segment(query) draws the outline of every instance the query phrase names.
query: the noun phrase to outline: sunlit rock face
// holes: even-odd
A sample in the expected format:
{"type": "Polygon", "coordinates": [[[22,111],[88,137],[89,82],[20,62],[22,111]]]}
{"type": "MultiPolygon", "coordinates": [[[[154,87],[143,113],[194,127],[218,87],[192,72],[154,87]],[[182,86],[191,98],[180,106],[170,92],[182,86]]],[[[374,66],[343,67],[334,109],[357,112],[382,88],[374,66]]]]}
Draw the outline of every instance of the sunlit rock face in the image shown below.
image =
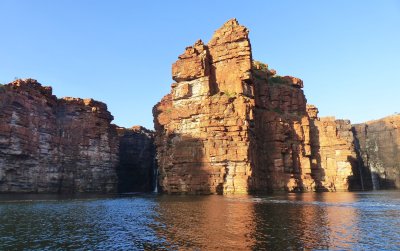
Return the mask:
{"type": "Polygon", "coordinates": [[[306,100],[302,89],[304,81],[290,76],[280,77],[266,65],[252,60],[251,48],[247,29],[234,19],[228,21],[217,31],[207,45],[200,40],[186,50],[173,65],[172,71],[173,78],[176,82],[172,84],[170,94],[166,95],[153,109],[156,134],[155,139],[160,176],[159,183],[162,190],[168,193],[217,193],[224,194],[282,190],[286,191],[337,190],[348,189],[347,177],[352,175],[352,164],[348,159],[354,155],[351,151],[352,141],[346,138],[352,136],[351,127],[344,122],[333,121],[332,128],[318,120],[316,109],[307,109],[306,100]],[[320,145],[317,127],[321,130],[324,137],[336,136],[337,140],[326,140],[320,145]]]}
{"type": "Polygon", "coordinates": [[[353,143],[354,139],[351,124],[349,120],[338,120],[333,117],[327,117],[317,118],[318,110],[313,106],[309,105],[307,108],[310,118],[311,154],[311,167],[313,171],[313,177],[316,183],[316,190],[325,191],[333,191],[348,190],[354,184],[358,185],[360,181],[354,174],[358,172],[357,168],[357,158],[353,143]]]}
{"type": "Polygon", "coordinates": [[[250,129],[253,125],[253,115],[254,99],[252,95],[253,89],[251,78],[251,52],[247,29],[239,24],[236,20],[231,20],[226,23],[216,32],[207,46],[201,40],[187,48],[172,67],[173,79],[177,82],[172,84],[171,93],[165,96],[154,108],[155,125],[156,133],[155,141],[158,153],[157,157],[160,172],[159,183],[164,192],[173,193],[246,193],[251,172],[250,154],[250,129]]]}
{"type": "Polygon", "coordinates": [[[366,122],[366,123],[354,125],[353,129],[357,143],[356,146],[362,168],[362,175],[366,187],[375,189],[400,188],[400,134],[399,130],[400,126],[400,115],[394,115],[377,120],[366,122]]]}
{"type": "Polygon", "coordinates": [[[116,175],[115,168],[118,162],[118,139],[115,126],[110,124],[113,117],[107,110],[107,106],[100,102],[90,99],[65,98],[57,99],[52,93],[51,87],[44,87],[35,80],[31,79],[17,80],[7,85],[2,86],[0,90],[0,192],[62,192],[66,193],[79,192],[109,192],[116,191],[116,175]]]}

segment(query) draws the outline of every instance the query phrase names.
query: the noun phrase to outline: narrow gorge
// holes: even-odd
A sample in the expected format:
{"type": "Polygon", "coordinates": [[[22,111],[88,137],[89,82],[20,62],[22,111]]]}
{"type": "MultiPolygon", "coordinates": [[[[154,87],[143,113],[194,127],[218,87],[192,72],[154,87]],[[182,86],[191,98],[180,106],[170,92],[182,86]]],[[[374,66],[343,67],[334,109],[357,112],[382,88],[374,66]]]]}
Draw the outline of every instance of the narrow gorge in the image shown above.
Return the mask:
{"type": "Polygon", "coordinates": [[[369,190],[374,189],[400,188],[400,115],[389,116],[383,119],[354,125],[348,120],[335,119],[335,117],[318,117],[318,107],[307,103],[303,90],[303,81],[297,77],[279,75],[266,64],[253,60],[248,29],[232,18],[217,30],[207,44],[200,40],[189,46],[172,66],[172,77],[175,82],[171,86],[171,92],[153,107],[155,132],[139,126],[124,128],[112,124],[113,117],[104,103],[92,99],[66,98],[59,99],[52,94],[52,88],[43,86],[34,79],[17,80],[6,85],[0,85],[0,192],[43,193],[87,193],[148,192],[157,190],[163,193],[176,194],[243,194],[279,191],[291,192],[369,190]]]}

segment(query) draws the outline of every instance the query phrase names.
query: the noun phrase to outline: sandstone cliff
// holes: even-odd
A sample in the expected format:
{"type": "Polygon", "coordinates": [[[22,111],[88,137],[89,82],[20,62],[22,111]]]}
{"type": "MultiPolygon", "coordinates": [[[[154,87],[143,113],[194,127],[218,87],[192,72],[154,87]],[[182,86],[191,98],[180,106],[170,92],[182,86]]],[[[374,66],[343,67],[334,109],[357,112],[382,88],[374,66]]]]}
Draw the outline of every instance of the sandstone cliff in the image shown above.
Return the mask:
{"type": "Polygon", "coordinates": [[[354,125],[353,129],[355,136],[357,153],[358,151],[359,162],[362,169],[361,176],[363,177],[366,189],[371,188],[377,189],[400,188],[400,134],[399,130],[400,126],[400,115],[394,115],[385,118],[354,125]]]}
{"type": "Polygon", "coordinates": [[[35,80],[31,79],[17,80],[1,88],[0,93],[0,192],[109,192],[116,191],[116,175],[115,168],[118,163],[118,138],[115,126],[110,124],[113,117],[107,110],[107,106],[100,102],[89,99],[66,98],[58,99],[53,95],[51,87],[44,87],[35,80]]]}
{"type": "Polygon", "coordinates": [[[199,193],[230,193],[247,191],[247,179],[251,176],[249,155],[250,145],[250,129],[253,118],[252,109],[254,102],[251,83],[245,81],[250,81],[251,61],[251,52],[247,29],[239,25],[236,20],[230,20],[219,30],[215,34],[208,45],[199,40],[193,46],[186,48],[185,52],[173,66],[173,79],[178,82],[172,84],[172,91],[154,108],[157,154],[160,176],[160,185],[163,191],[170,193],[178,192],[199,193]]]}
{"type": "Polygon", "coordinates": [[[315,106],[309,105],[307,108],[310,118],[311,154],[311,164],[313,171],[313,176],[317,183],[317,189],[324,191],[324,190],[335,191],[339,190],[358,189],[360,180],[355,174],[358,174],[357,163],[357,158],[353,143],[354,139],[351,124],[349,120],[337,120],[333,117],[325,117],[317,118],[318,111],[315,106]]]}
{"type": "Polygon", "coordinates": [[[163,191],[170,193],[244,193],[277,190],[296,191],[319,190],[347,190],[349,186],[348,179],[352,174],[352,159],[355,155],[352,149],[352,131],[348,121],[318,120],[316,109],[311,116],[312,109],[307,110],[306,99],[302,90],[303,83],[300,79],[289,76],[280,77],[265,64],[253,62],[247,29],[232,18],[217,30],[207,45],[200,40],[186,50],[172,66],[173,83],[171,93],[165,96],[153,109],[156,133],[155,140],[160,177],[160,186],[163,191]]]}

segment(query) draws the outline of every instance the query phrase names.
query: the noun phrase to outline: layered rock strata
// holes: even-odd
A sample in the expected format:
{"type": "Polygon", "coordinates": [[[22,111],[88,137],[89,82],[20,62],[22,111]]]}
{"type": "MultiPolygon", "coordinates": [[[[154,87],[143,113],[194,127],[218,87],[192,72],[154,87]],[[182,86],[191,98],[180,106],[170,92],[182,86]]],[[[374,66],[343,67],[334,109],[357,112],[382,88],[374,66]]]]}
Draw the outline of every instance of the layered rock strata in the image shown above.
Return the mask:
{"type": "Polygon", "coordinates": [[[173,65],[172,70],[173,78],[176,82],[171,85],[171,93],[167,95],[154,107],[153,112],[155,120],[157,156],[160,173],[160,185],[163,191],[170,193],[244,193],[277,190],[295,191],[348,189],[347,177],[352,175],[352,164],[344,160],[351,157],[352,140],[348,140],[351,131],[348,123],[337,121],[321,122],[316,116],[310,116],[311,110],[306,108],[306,99],[302,90],[303,83],[300,79],[290,76],[280,77],[266,65],[252,60],[251,47],[246,28],[233,19],[224,24],[214,35],[207,45],[200,40],[186,50],[173,65]],[[336,139],[326,140],[321,145],[316,130],[322,131],[321,135],[328,137],[334,135],[336,139]]]}
{"type": "Polygon", "coordinates": [[[147,192],[156,190],[156,178],[157,172],[155,157],[154,132],[140,126],[135,126],[131,128],[124,128],[118,127],[117,130],[120,141],[119,148],[119,156],[120,162],[117,168],[118,184],[118,192],[147,192]]]}
{"type": "Polygon", "coordinates": [[[250,81],[251,61],[251,52],[247,29],[239,25],[236,20],[231,20],[224,25],[214,36],[208,45],[199,40],[182,54],[172,68],[173,78],[176,82],[172,86],[171,94],[167,95],[154,109],[156,135],[157,155],[160,174],[160,185],[163,191],[170,193],[178,192],[197,193],[230,193],[247,191],[247,179],[251,175],[250,168],[249,150],[250,140],[249,129],[251,125],[254,102],[252,95],[252,88],[246,81],[250,81]]]}
{"type": "Polygon", "coordinates": [[[91,99],[68,98],[58,99],[53,95],[51,87],[44,87],[35,80],[31,79],[17,80],[7,85],[2,86],[0,93],[0,192],[111,192],[116,191],[117,178],[115,168],[118,163],[118,138],[115,126],[110,124],[113,118],[105,104],[91,99]]]}
{"type": "Polygon", "coordinates": [[[366,189],[370,188],[377,189],[400,188],[400,115],[393,115],[382,119],[371,121],[365,123],[353,125],[353,129],[355,136],[356,144],[359,160],[362,170],[361,177],[363,177],[366,189]]]}
{"type": "Polygon", "coordinates": [[[355,174],[358,174],[357,164],[357,157],[353,143],[354,139],[351,124],[349,120],[336,120],[335,117],[325,117],[317,118],[318,111],[315,106],[309,105],[307,107],[310,118],[311,154],[311,165],[313,172],[313,178],[317,183],[316,190],[329,191],[347,190],[350,188],[357,188],[360,181],[355,174]]]}

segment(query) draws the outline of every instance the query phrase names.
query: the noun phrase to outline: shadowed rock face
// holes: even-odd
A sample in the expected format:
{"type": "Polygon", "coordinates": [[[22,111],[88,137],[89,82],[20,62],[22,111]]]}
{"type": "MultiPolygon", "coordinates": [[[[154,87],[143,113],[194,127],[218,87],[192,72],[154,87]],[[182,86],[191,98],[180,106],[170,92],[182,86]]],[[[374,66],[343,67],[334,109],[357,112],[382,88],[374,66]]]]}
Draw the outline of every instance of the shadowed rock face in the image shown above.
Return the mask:
{"type": "Polygon", "coordinates": [[[120,163],[117,168],[118,182],[118,192],[145,192],[154,191],[155,186],[156,170],[154,139],[154,132],[146,129],[140,126],[135,126],[131,128],[117,128],[119,139],[120,139],[119,150],[120,163]]]}
{"type": "Polygon", "coordinates": [[[234,19],[229,21],[216,31],[210,42],[206,45],[200,40],[186,50],[172,66],[173,83],[171,93],[165,96],[153,109],[156,133],[155,141],[160,175],[159,183],[162,190],[169,193],[242,193],[283,190],[289,191],[328,190],[348,190],[348,179],[352,174],[352,164],[349,159],[356,155],[352,151],[352,137],[351,126],[347,121],[319,120],[316,109],[307,109],[305,96],[302,90],[303,83],[300,79],[290,76],[280,77],[266,65],[252,60],[251,48],[247,30],[234,19]],[[332,141],[326,138],[333,136],[332,141]],[[320,143],[320,134],[323,139],[320,143]]]}
{"type": "Polygon", "coordinates": [[[115,126],[110,124],[113,117],[107,110],[107,106],[100,102],[90,99],[67,98],[57,99],[52,93],[51,87],[43,87],[35,80],[28,79],[24,80],[18,80],[2,87],[0,91],[0,192],[111,192],[116,191],[116,175],[115,168],[118,163],[118,139],[115,126]]]}
{"type": "Polygon", "coordinates": [[[381,119],[360,124],[353,125],[353,129],[357,143],[357,150],[363,171],[362,175],[365,181],[366,187],[375,189],[400,188],[400,135],[399,131],[400,125],[400,115],[394,115],[381,119]]]}

